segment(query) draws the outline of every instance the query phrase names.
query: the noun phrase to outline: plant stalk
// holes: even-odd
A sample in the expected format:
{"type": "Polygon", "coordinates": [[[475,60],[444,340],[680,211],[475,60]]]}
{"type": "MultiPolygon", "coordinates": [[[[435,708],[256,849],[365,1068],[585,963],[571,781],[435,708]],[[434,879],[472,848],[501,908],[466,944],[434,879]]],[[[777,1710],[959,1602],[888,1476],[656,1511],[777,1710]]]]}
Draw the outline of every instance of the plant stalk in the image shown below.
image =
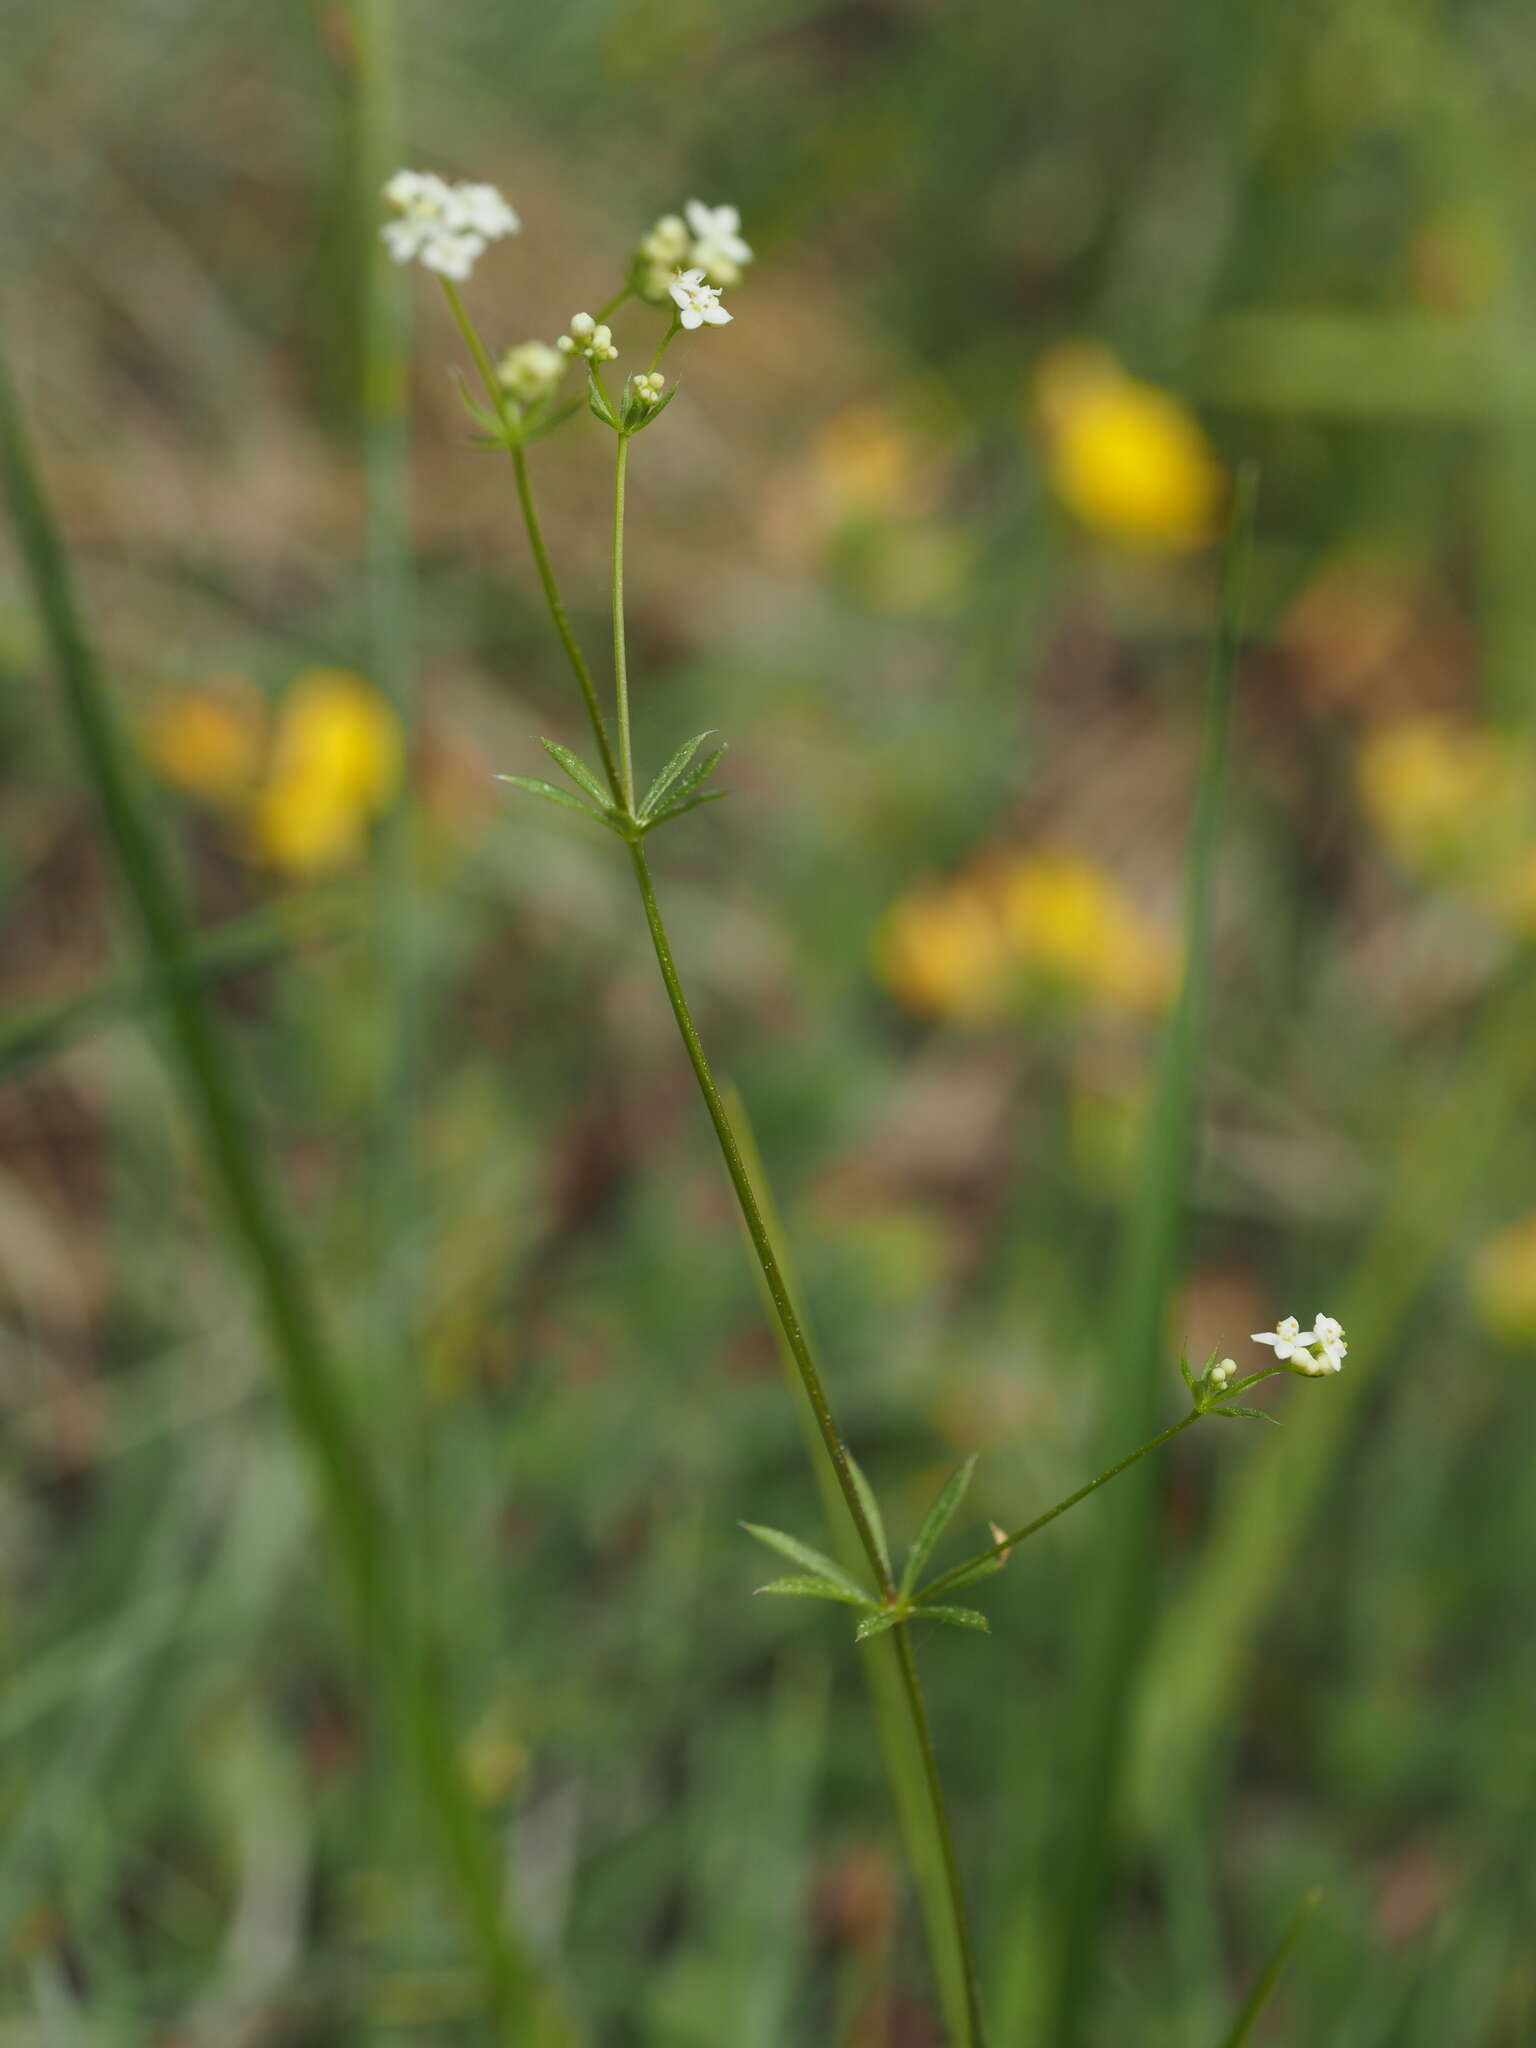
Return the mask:
{"type": "MultiPolygon", "coordinates": [[[[753,1252],[840,1494],[882,1598],[893,1602],[897,1591],[853,1476],[851,1462],[757,1197],[733,1126],[694,1022],[659,906],[642,836],[628,840],[630,857],[656,959],[682,1042],[717,1140],[753,1252]]],[[[903,1696],[923,1763],[931,1827],[941,1854],[955,1938],[965,1979],[968,2048],[985,2048],[977,1973],[962,1884],[919,1676],[909,1643],[899,1649],[903,1696]]],[[[627,684],[622,588],[622,531],[626,441],[622,434],[616,471],[613,585],[615,670],[624,768],[618,772],[605,745],[604,758],[611,784],[629,816],[634,814],[629,760],[627,684]]],[[[551,613],[574,674],[587,697],[595,734],[601,730],[586,664],[569,630],[541,538],[520,449],[513,450],[519,469],[519,497],[551,613]]],[[[484,350],[474,349],[485,377],[484,350]]],[[[904,1627],[892,1632],[905,1639],[904,1627]]]]}

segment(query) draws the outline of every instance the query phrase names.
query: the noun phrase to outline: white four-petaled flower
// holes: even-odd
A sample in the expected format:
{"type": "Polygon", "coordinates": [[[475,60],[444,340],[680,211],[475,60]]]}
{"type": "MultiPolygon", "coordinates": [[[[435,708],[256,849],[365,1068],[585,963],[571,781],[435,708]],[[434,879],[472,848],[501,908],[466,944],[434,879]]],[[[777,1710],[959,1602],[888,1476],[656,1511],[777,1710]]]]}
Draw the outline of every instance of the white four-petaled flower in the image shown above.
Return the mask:
{"type": "Polygon", "coordinates": [[[692,260],[716,286],[727,287],[739,282],[742,266],[753,261],[753,251],[740,234],[740,214],[736,207],[728,205],[711,207],[695,199],[686,202],[685,215],[694,239],[692,260]]]}
{"type": "Polygon", "coordinates": [[[400,215],[380,231],[392,257],[402,264],[418,259],[426,268],[460,283],[469,277],[477,261],[491,242],[518,231],[521,225],[515,212],[495,186],[481,183],[450,184],[435,174],[400,170],[384,186],[384,196],[400,215]]]}
{"type": "Polygon", "coordinates": [[[678,308],[678,321],[683,328],[693,330],[704,324],[717,325],[727,324],[734,317],[722,307],[718,290],[706,283],[704,269],[695,267],[679,274],[669,286],[670,295],[678,308]]]}
{"type": "Polygon", "coordinates": [[[1342,1327],[1335,1319],[1319,1314],[1312,1329],[1302,1330],[1296,1317],[1287,1317],[1278,1322],[1273,1332],[1253,1333],[1253,1341],[1272,1347],[1278,1364],[1289,1364],[1293,1370],[1310,1375],[1338,1372],[1348,1349],[1342,1327]]]}

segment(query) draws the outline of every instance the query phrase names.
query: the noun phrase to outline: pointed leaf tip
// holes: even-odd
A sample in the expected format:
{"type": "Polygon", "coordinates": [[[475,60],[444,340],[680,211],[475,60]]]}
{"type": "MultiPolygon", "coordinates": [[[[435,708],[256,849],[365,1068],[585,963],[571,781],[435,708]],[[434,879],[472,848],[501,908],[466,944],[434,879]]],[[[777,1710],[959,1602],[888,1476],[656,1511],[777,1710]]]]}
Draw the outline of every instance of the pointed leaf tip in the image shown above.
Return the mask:
{"type": "Polygon", "coordinates": [[[741,1527],[760,1542],[799,1565],[816,1578],[841,1589],[861,1605],[870,1604],[870,1595],[851,1574],[815,1548],[780,1530],[743,1521],[741,1527]]]}
{"type": "Polygon", "coordinates": [[[931,1507],[910,1550],[902,1576],[901,1591],[904,1597],[909,1596],[928,1558],[958,1507],[970,1483],[977,1461],[977,1454],[972,1454],[950,1478],[931,1507]]]}

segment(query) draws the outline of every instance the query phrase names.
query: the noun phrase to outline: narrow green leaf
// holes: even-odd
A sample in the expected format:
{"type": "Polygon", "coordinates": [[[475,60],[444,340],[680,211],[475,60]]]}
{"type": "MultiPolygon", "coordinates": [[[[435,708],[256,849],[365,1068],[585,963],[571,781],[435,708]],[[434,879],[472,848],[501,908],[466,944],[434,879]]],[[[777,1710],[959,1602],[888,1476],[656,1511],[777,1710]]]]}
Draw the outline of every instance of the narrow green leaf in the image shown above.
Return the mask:
{"type": "Polygon", "coordinates": [[[589,364],[587,382],[587,404],[592,414],[603,423],[617,430],[619,422],[592,369],[589,364]]]}
{"type": "Polygon", "coordinates": [[[974,1453],[954,1473],[930,1508],[908,1555],[901,1581],[901,1591],[904,1598],[910,1595],[927,1560],[954,1514],[969,1485],[977,1461],[974,1453]]]}
{"type": "Polygon", "coordinates": [[[863,1605],[869,1604],[870,1595],[854,1578],[839,1565],[819,1551],[787,1533],[768,1527],[742,1522],[743,1529],[760,1541],[830,1585],[840,1587],[863,1605]]]}
{"type": "Polygon", "coordinates": [[[526,443],[547,437],[568,421],[581,407],[581,399],[574,399],[550,411],[541,411],[525,419],[521,438],[526,443]]]}
{"type": "Polygon", "coordinates": [[[540,744],[577,786],[593,798],[604,812],[611,807],[611,795],[594,771],[570,749],[557,742],[541,736],[540,744]]]}
{"type": "Polygon", "coordinates": [[[1220,1406],[1205,1411],[1226,1416],[1262,1420],[1277,1426],[1282,1426],[1276,1416],[1255,1407],[1243,1406],[1220,1406]]]}
{"type": "Polygon", "coordinates": [[[820,1577],[788,1576],[755,1588],[755,1593],[798,1596],[824,1599],[864,1608],[872,1608],[874,1603],[820,1577]]]}
{"type": "Polygon", "coordinates": [[[895,1627],[905,1616],[900,1609],[880,1609],[865,1616],[856,1627],[855,1642],[862,1643],[895,1627]]]}
{"type": "Polygon", "coordinates": [[[912,1610],[913,1615],[979,1632],[990,1633],[990,1625],[986,1616],[978,1610],[946,1605],[923,1606],[919,1605],[912,1610]]]}
{"type": "Polygon", "coordinates": [[[1322,1887],[1313,1887],[1306,1895],[1237,2016],[1231,2029],[1224,2036],[1219,2048],[1242,2048],[1273,1994],[1290,1959],[1322,1897],[1322,1887]]]}
{"type": "Polygon", "coordinates": [[[668,808],[677,806],[709,776],[728,750],[727,743],[722,743],[683,775],[667,796],[668,808]]]}
{"type": "Polygon", "coordinates": [[[880,1509],[872,1488],[857,1461],[848,1453],[848,1464],[854,1487],[875,1540],[880,1557],[887,1573],[891,1572],[891,1559],[888,1542],[880,1509]]]}
{"type": "Polygon", "coordinates": [[[1189,1365],[1187,1356],[1181,1353],[1179,1364],[1179,1368],[1186,1387],[1193,1395],[1196,1387],[1196,1382],[1189,1365]]]}
{"type": "Polygon", "coordinates": [[[497,778],[545,800],[588,817],[598,816],[591,807],[565,790],[536,778],[517,775],[502,775],[497,778]]]}
{"type": "Polygon", "coordinates": [[[673,803],[647,822],[647,829],[671,820],[705,804],[725,799],[731,792],[724,790],[718,790],[691,797],[685,801],[673,803]]]}
{"type": "Polygon", "coordinates": [[[652,782],[640,806],[640,817],[647,817],[667,794],[688,765],[704,740],[711,735],[707,729],[687,741],[676,751],[652,782]]]}
{"type": "Polygon", "coordinates": [[[463,407],[496,445],[506,445],[506,436],[501,422],[492,412],[482,405],[472,396],[463,374],[455,368],[451,373],[457,394],[463,407]]]}

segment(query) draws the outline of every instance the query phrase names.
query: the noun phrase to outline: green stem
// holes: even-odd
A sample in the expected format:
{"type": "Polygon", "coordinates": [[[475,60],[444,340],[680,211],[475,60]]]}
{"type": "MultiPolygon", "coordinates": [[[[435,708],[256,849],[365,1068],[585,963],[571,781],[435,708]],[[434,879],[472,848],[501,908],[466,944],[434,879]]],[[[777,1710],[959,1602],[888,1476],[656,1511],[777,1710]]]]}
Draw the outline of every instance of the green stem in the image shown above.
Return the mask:
{"type": "Polygon", "coordinates": [[[971,2048],[987,2048],[978,1977],[962,1880],[938,1767],[937,1755],[908,1624],[902,1623],[893,1631],[902,1686],[921,1754],[934,1831],[939,1842],[952,1921],[962,1966],[971,2048]]]}
{"type": "Polygon", "coordinates": [[[1209,1408],[1196,1407],[1177,1421],[1140,1445],[1137,1449],[1018,1530],[1004,1536],[922,1588],[921,1599],[931,1600],[994,1558],[1001,1557],[1149,1453],[1159,1449],[1208,1412],[1290,1368],[1272,1365],[1226,1388],[1209,1408]]]}
{"type": "Polygon", "coordinates": [[[1204,1412],[1196,1407],[1174,1423],[1145,1442],[1122,1459],[1021,1528],[1003,1537],[947,1572],[922,1589],[921,1599],[926,1602],[935,1598],[980,1567],[1008,1552],[1151,1452],[1160,1448],[1201,1418],[1204,1412]]]}
{"type": "Polygon", "coordinates": [[[625,493],[629,436],[621,431],[617,436],[615,471],[612,558],[612,631],[622,800],[626,815],[634,814],[634,780],[631,745],[623,587],[625,493]]]}
{"type": "Polygon", "coordinates": [[[596,687],[560,597],[533,497],[523,446],[515,439],[516,425],[507,408],[506,399],[482,341],[453,282],[441,278],[443,292],[507,438],[520,505],[545,600],[570,665],[581,690],[593,736],[616,801],[623,803],[623,785],[604,719],[596,687]]]}
{"type": "Polygon", "coordinates": [[[780,1267],[727,1112],[693,1020],[658,905],[643,842],[635,840],[629,849],[657,961],[683,1043],[713,1127],[752,1246],[841,1492],[882,1595],[892,1598],[895,1588],[853,1477],[848,1451],[837,1428],[824,1387],[780,1267]]]}
{"type": "MultiPolygon", "coordinates": [[[[713,1129],[763,1281],[842,1499],[875,1582],[886,1601],[895,1599],[895,1584],[863,1504],[848,1451],[837,1425],[734,1129],[693,1020],[660,911],[642,838],[627,843],[657,962],[685,1050],[713,1129]]],[[[968,2048],[984,2048],[974,1957],[963,1892],[928,1720],[911,1647],[901,1660],[904,1699],[922,1759],[932,1832],[939,1845],[955,1939],[965,1980],[968,2048]]],[[[579,653],[563,631],[560,636],[579,682],[587,672],[579,653]]],[[[545,585],[557,629],[564,614],[550,576],[545,585]]],[[[521,497],[531,536],[536,532],[530,493],[521,497]]],[[[622,600],[621,582],[616,570],[614,585],[616,605],[622,600]]],[[[622,645],[622,621],[615,621],[616,648],[622,645]]],[[[622,493],[623,467],[620,463],[618,490],[622,493]]]]}

